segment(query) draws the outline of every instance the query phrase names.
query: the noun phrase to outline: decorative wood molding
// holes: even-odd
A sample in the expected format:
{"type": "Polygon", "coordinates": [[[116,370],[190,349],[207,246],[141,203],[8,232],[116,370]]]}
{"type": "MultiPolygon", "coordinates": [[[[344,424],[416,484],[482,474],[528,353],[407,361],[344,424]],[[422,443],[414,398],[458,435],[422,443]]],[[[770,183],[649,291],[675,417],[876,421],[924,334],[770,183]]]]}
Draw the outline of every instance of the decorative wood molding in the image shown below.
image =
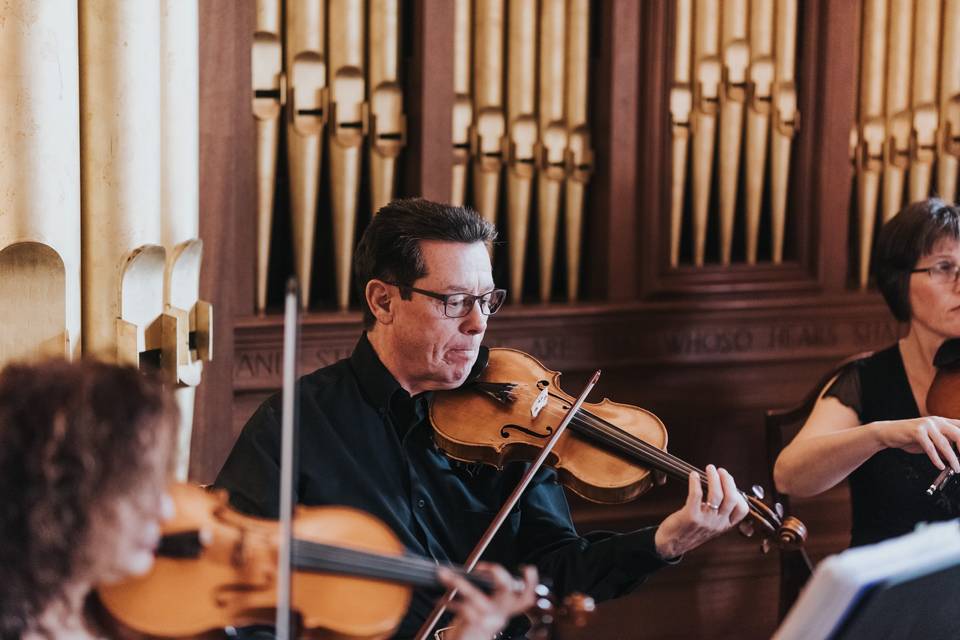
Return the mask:
{"type": "MultiPolygon", "coordinates": [[[[610,366],[748,363],[771,361],[786,362],[810,359],[840,359],[846,355],[888,344],[896,339],[898,329],[878,295],[849,294],[829,297],[764,300],[740,300],[662,303],[634,303],[599,305],[535,305],[505,309],[490,322],[485,343],[490,346],[511,346],[530,353],[555,370],[578,371],[610,366]]],[[[281,317],[237,319],[233,381],[235,391],[263,391],[280,388],[281,317]]],[[[304,320],[301,344],[301,369],[305,373],[349,356],[361,331],[360,313],[314,314],[304,320]]]]}

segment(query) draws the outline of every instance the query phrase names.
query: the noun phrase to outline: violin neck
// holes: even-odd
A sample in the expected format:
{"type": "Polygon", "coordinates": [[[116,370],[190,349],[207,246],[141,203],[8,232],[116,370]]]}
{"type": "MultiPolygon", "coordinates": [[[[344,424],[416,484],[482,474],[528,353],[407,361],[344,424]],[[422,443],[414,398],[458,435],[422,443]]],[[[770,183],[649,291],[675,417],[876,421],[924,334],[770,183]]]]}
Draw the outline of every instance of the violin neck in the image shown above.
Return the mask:
{"type": "MultiPolygon", "coordinates": [[[[419,587],[440,589],[444,588],[437,578],[438,565],[430,560],[413,556],[393,556],[299,540],[294,541],[293,555],[294,565],[298,570],[377,579],[419,587]]],[[[467,573],[461,567],[447,566],[449,570],[464,577],[476,586],[488,592],[493,590],[493,582],[484,576],[467,573]]]]}

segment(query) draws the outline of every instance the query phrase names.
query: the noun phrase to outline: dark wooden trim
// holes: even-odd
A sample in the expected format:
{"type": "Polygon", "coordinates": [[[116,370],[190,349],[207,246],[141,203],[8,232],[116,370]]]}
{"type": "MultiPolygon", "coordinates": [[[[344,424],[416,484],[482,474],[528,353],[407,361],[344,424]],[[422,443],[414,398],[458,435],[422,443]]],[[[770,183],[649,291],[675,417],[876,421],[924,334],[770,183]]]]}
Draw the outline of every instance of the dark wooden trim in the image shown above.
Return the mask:
{"type": "Polygon", "coordinates": [[[230,0],[207,0],[199,5],[200,48],[200,236],[204,241],[204,265],[201,274],[201,298],[212,302],[214,311],[213,362],[205,363],[202,384],[198,387],[195,407],[190,477],[198,482],[210,482],[232,443],[233,433],[223,426],[231,424],[233,400],[232,374],[233,364],[234,318],[239,311],[252,312],[253,292],[252,253],[236,255],[237,230],[255,225],[238,223],[238,215],[253,215],[248,204],[254,201],[254,181],[237,178],[253,174],[253,129],[248,100],[241,100],[250,90],[250,63],[238,65],[238,61],[249,60],[249,40],[253,31],[254,18],[253,5],[249,3],[238,4],[230,0]]]}
{"type": "Polygon", "coordinates": [[[638,105],[640,97],[640,48],[642,3],[631,0],[609,0],[603,3],[600,13],[601,52],[593,108],[592,123],[595,153],[595,173],[590,211],[587,217],[589,244],[584,258],[591,263],[589,287],[592,297],[614,301],[634,299],[636,293],[637,217],[638,105]]]}
{"type": "Polygon", "coordinates": [[[408,80],[405,84],[408,134],[408,146],[404,151],[403,159],[406,165],[405,194],[443,202],[449,201],[452,187],[452,154],[453,61],[454,3],[449,0],[411,0],[413,12],[412,58],[408,70],[408,80]]]}
{"type": "Polygon", "coordinates": [[[847,289],[850,260],[849,251],[849,215],[854,171],[849,156],[850,130],[856,121],[857,75],[860,23],[860,3],[846,0],[821,0],[815,4],[818,12],[816,30],[820,37],[813,42],[805,41],[806,55],[818,55],[817,85],[804,86],[805,91],[817,94],[819,118],[816,128],[809,126],[806,134],[817,141],[818,151],[809,168],[815,173],[811,191],[811,205],[817,216],[817,228],[814,235],[818,245],[821,280],[826,289],[835,291],[847,289]]]}

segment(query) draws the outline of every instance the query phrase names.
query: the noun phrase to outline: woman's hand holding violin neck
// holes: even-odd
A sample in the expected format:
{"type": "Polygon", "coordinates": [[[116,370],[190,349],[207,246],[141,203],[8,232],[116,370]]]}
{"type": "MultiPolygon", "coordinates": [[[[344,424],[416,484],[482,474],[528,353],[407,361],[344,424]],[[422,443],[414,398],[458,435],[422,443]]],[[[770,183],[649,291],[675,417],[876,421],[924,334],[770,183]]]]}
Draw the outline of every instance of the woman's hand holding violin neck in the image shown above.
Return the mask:
{"type": "Polygon", "coordinates": [[[728,530],[741,521],[750,510],[745,497],[737,490],[733,477],[724,469],[718,469],[713,465],[708,465],[705,472],[708,482],[706,498],[704,498],[700,477],[696,472],[690,472],[687,500],[681,509],[669,515],[660,525],[655,536],[656,551],[664,558],[675,558],[728,530]]]}
{"type": "Polygon", "coordinates": [[[913,419],[876,422],[872,424],[881,446],[885,448],[898,448],[911,453],[925,453],[937,469],[942,470],[949,466],[954,472],[960,472],[960,463],[954,446],[960,445],[960,421],[936,416],[927,416],[913,419]]]}
{"type": "Polygon", "coordinates": [[[522,585],[517,582],[502,566],[479,562],[476,569],[492,578],[494,591],[489,596],[462,577],[444,568],[439,569],[438,578],[449,588],[457,588],[457,598],[448,606],[456,615],[452,625],[452,632],[444,637],[450,640],[489,640],[502,630],[512,617],[528,610],[536,603],[536,588],[540,581],[535,567],[524,567],[522,585]]]}

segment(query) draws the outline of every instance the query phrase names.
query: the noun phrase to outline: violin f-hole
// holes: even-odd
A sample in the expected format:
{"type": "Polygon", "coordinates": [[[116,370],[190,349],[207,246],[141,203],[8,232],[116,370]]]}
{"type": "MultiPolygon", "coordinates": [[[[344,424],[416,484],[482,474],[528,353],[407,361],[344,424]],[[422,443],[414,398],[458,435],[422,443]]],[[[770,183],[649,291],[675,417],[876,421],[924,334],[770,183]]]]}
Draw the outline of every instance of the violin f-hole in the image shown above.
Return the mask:
{"type": "Polygon", "coordinates": [[[522,426],[514,424],[507,424],[501,428],[500,433],[503,438],[508,438],[512,436],[509,432],[511,429],[519,431],[536,438],[545,439],[549,438],[554,432],[552,425],[545,428],[545,433],[540,433],[522,426]]]}

